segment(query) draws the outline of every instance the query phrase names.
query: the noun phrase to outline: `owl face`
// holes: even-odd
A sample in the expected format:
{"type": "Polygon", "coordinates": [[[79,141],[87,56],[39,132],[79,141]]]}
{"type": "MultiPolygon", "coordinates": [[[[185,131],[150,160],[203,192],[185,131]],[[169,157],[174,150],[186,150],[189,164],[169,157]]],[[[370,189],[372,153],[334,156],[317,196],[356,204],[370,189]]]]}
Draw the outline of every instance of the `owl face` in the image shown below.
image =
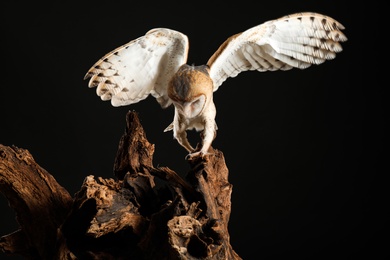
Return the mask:
{"type": "Polygon", "coordinates": [[[203,65],[201,66],[191,66],[184,63],[179,69],[172,78],[169,84],[168,91],[168,95],[171,100],[180,113],[189,119],[200,115],[203,111],[209,101],[212,100],[212,96],[213,82],[208,73],[208,67],[203,65]]]}
{"type": "Polygon", "coordinates": [[[184,115],[185,117],[189,119],[194,118],[198,116],[203,112],[206,102],[206,96],[204,95],[200,95],[192,100],[187,102],[174,101],[173,103],[176,108],[180,114],[184,115]]]}

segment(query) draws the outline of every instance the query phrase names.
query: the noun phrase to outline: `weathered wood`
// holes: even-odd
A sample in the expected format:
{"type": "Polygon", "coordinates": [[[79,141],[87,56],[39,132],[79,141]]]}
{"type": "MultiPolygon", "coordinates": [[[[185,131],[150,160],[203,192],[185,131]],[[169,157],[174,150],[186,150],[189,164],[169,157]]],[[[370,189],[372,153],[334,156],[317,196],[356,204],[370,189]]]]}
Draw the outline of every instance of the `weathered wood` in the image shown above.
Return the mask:
{"type": "Polygon", "coordinates": [[[90,175],[86,177],[81,188],[73,198],[59,185],[55,182],[54,178],[35,163],[27,151],[12,147],[0,146],[0,158],[8,158],[1,160],[0,169],[0,190],[10,201],[18,216],[30,211],[25,205],[37,203],[34,189],[44,189],[39,198],[46,210],[39,215],[19,222],[23,224],[20,231],[1,238],[0,247],[3,251],[23,255],[27,258],[54,259],[201,259],[218,260],[222,259],[231,260],[241,259],[231,247],[228,226],[231,209],[231,200],[232,186],[228,181],[228,172],[222,152],[211,148],[211,154],[202,158],[198,157],[188,162],[191,168],[184,178],[167,167],[153,167],[154,145],[149,143],[136,113],[130,110],[126,117],[126,129],[120,140],[114,166],[114,178],[106,179],[90,175]],[[30,170],[26,170],[24,165],[9,163],[11,158],[29,158],[30,170]],[[49,224],[43,229],[35,230],[33,221],[40,221],[41,214],[45,214],[44,222],[49,224]],[[24,186],[15,185],[15,176],[24,182],[24,186]],[[29,241],[28,247],[23,247],[23,241],[29,241]],[[38,175],[33,179],[26,176],[38,175]],[[22,191],[29,195],[20,195],[22,191]],[[28,187],[26,191],[20,187],[28,187]],[[61,195],[60,201],[56,196],[61,195]]]}
{"type": "Polygon", "coordinates": [[[12,254],[20,254],[30,258],[52,259],[55,253],[56,247],[57,230],[66,217],[72,205],[72,199],[69,193],[61,186],[56,181],[48,172],[37,164],[31,154],[26,150],[14,146],[10,147],[6,146],[0,144],[0,191],[8,200],[11,207],[15,210],[17,222],[20,224],[20,230],[8,236],[5,236],[0,239],[0,248],[6,252],[12,254]]]}

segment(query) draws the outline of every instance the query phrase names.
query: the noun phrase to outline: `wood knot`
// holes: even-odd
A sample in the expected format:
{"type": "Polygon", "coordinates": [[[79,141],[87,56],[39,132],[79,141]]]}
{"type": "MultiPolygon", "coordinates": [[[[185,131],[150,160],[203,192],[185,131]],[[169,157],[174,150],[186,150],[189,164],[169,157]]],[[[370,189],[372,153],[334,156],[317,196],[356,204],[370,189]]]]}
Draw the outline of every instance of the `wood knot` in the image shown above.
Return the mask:
{"type": "Polygon", "coordinates": [[[5,151],[4,150],[0,150],[0,157],[2,158],[6,158],[6,156],[7,156],[5,151]]]}
{"type": "Polygon", "coordinates": [[[194,234],[195,232],[196,227],[200,227],[201,226],[199,222],[195,219],[189,216],[177,216],[179,217],[175,217],[171,220],[170,220],[168,224],[175,235],[186,238],[188,238],[194,234]]]}

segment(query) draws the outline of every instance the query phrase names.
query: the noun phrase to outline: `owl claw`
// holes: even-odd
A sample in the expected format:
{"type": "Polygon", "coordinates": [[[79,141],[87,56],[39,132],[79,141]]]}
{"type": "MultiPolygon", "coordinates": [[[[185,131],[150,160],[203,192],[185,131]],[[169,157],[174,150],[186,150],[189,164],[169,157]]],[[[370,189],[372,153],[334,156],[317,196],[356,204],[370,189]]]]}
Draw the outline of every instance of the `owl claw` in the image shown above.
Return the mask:
{"type": "Polygon", "coordinates": [[[188,160],[192,160],[196,158],[197,157],[201,157],[202,159],[206,157],[205,156],[209,155],[210,153],[207,152],[205,153],[201,151],[197,151],[199,152],[188,153],[190,154],[186,155],[185,159],[188,160]]]}

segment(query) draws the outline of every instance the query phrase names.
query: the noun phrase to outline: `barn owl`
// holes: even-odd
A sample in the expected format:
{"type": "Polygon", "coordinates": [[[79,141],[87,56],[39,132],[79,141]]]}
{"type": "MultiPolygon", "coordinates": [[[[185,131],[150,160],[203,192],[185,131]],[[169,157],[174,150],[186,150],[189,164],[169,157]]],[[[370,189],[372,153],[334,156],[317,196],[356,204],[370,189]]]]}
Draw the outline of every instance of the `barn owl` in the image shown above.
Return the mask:
{"type": "Polygon", "coordinates": [[[209,59],[206,64],[198,66],[186,64],[189,47],[188,37],[183,33],[167,28],[157,28],[149,30],[146,34],[127,43],[106,54],[91,67],[86,74],[84,79],[90,78],[88,84],[89,88],[96,87],[96,93],[103,100],[111,100],[111,104],[116,107],[133,104],[145,99],[150,95],[154,97],[163,109],[174,105],[174,116],[173,121],[164,131],[173,131],[174,139],[188,151],[187,159],[207,155],[210,147],[216,137],[217,125],[215,121],[216,113],[216,107],[213,101],[213,92],[217,91],[224,81],[230,77],[236,77],[240,72],[256,70],[260,72],[282,70],[289,70],[293,68],[306,69],[313,64],[317,65],[335,58],[336,54],[342,51],[341,43],[348,39],[341,31],[345,28],[342,24],[330,17],[319,13],[305,12],[289,15],[255,26],[228,38],[209,59]],[[186,130],[195,130],[200,132],[201,144],[195,148],[189,143],[186,130]]]}

